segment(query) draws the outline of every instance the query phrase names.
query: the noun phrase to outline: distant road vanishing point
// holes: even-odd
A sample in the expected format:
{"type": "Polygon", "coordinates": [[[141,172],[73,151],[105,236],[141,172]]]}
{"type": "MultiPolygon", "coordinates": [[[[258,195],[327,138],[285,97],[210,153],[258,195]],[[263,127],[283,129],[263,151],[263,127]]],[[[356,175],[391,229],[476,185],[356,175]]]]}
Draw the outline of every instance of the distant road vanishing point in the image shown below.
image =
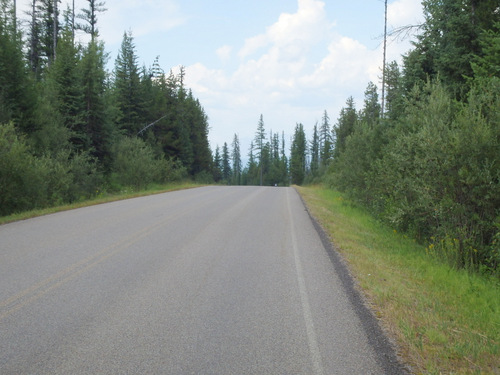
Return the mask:
{"type": "Polygon", "coordinates": [[[267,187],[203,187],[82,208],[0,226],[0,374],[287,374],[322,375],[343,374],[394,374],[405,373],[375,320],[360,300],[344,267],[322,236],[293,188],[267,187]]]}

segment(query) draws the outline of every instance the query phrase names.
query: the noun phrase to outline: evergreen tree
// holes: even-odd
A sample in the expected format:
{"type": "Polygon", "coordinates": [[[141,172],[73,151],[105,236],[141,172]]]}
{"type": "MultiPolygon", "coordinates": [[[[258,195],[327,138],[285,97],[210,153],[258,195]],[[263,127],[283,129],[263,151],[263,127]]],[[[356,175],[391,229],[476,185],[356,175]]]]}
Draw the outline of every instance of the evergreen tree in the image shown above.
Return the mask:
{"type": "Polygon", "coordinates": [[[75,4],[75,0],[72,0],[72,5],[67,4],[67,8],[63,13],[65,24],[64,26],[66,30],[70,30],[73,42],[74,42],[75,38],[75,31],[77,26],[76,23],[75,4]]]}
{"type": "Polygon", "coordinates": [[[475,55],[472,65],[472,68],[476,77],[489,79],[487,78],[495,77],[500,78],[500,22],[497,22],[492,29],[485,31],[481,36],[480,40],[482,51],[481,55],[475,55]]]}
{"type": "Polygon", "coordinates": [[[411,90],[415,84],[423,85],[429,76],[432,80],[438,76],[457,99],[465,100],[468,89],[467,77],[473,77],[471,62],[475,56],[483,56],[480,41],[481,36],[484,32],[493,28],[495,23],[500,21],[500,14],[497,0],[465,0],[461,1],[451,0],[423,0],[425,21],[422,34],[418,36],[416,47],[405,59],[405,71],[406,89],[411,90]]]}
{"type": "Polygon", "coordinates": [[[286,154],[286,149],[285,136],[284,132],[282,132],[281,143],[281,179],[282,185],[287,186],[289,185],[289,177],[288,164],[288,160],[286,154]]]}
{"type": "Polygon", "coordinates": [[[107,158],[110,154],[111,141],[114,135],[114,130],[110,118],[109,107],[106,94],[106,73],[105,69],[106,61],[106,55],[104,51],[104,45],[96,41],[91,41],[83,51],[81,60],[78,67],[82,76],[82,80],[84,111],[83,121],[85,130],[82,134],[85,138],[80,140],[81,146],[85,150],[89,150],[102,162],[108,163],[107,158]]]}
{"type": "Polygon", "coordinates": [[[162,75],[153,81],[155,89],[157,93],[155,96],[155,107],[156,119],[163,118],[151,129],[157,142],[161,148],[166,157],[180,160],[179,157],[181,148],[180,145],[177,118],[179,112],[178,107],[179,97],[178,99],[179,85],[178,79],[171,70],[168,77],[162,75]]]}
{"type": "Polygon", "coordinates": [[[141,90],[141,83],[137,61],[138,59],[135,52],[135,46],[131,32],[124,32],[121,48],[115,61],[114,80],[114,98],[118,111],[118,115],[116,122],[121,130],[122,128],[129,136],[134,135],[144,126],[144,121],[141,115],[143,111],[143,98],[141,90]]]}
{"type": "Polygon", "coordinates": [[[41,40],[41,34],[42,30],[41,25],[37,3],[37,0],[31,0],[31,10],[27,13],[31,17],[29,26],[28,35],[29,40],[28,53],[28,58],[30,67],[36,78],[40,80],[41,73],[43,66],[43,62],[41,40]]]}
{"type": "Polygon", "coordinates": [[[372,126],[378,122],[380,117],[381,109],[381,105],[380,107],[379,100],[377,90],[377,86],[370,81],[365,91],[364,107],[361,113],[361,120],[367,124],[372,126]]]}
{"type": "Polygon", "coordinates": [[[39,40],[40,44],[38,48],[43,56],[44,60],[43,59],[44,66],[48,66],[54,61],[56,54],[56,49],[59,31],[58,19],[59,15],[57,3],[61,0],[37,0],[38,4],[36,7],[36,17],[39,17],[39,29],[40,27],[39,40]]]}
{"type": "Polygon", "coordinates": [[[60,115],[62,124],[66,128],[71,131],[73,144],[78,148],[89,149],[87,129],[85,128],[84,117],[85,111],[81,72],[79,72],[80,57],[78,48],[73,45],[71,30],[66,29],[62,34],[62,36],[57,47],[57,53],[58,57],[49,69],[47,79],[48,85],[52,86],[54,98],[54,106],[60,115]]]}
{"type": "Polygon", "coordinates": [[[232,171],[233,173],[232,184],[236,185],[240,185],[241,183],[242,163],[241,159],[240,146],[238,135],[234,134],[232,145],[231,157],[232,163],[232,171]]]}
{"type": "Polygon", "coordinates": [[[231,175],[232,173],[230,163],[230,158],[228,146],[226,142],[225,142],[222,149],[222,179],[226,182],[224,183],[229,183],[230,181],[231,175]]]}
{"type": "Polygon", "coordinates": [[[306,169],[306,151],[307,147],[306,138],[304,130],[303,125],[299,123],[296,126],[293,138],[291,152],[290,166],[290,170],[291,180],[293,184],[299,185],[303,183],[305,177],[306,169]]]}
{"type": "Polygon", "coordinates": [[[254,144],[257,155],[256,155],[258,162],[260,178],[260,185],[264,184],[263,183],[263,153],[265,142],[264,142],[266,138],[265,133],[263,116],[261,113],[259,120],[257,130],[255,135],[254,144]]]}
{"type": "MultiPolygon", "coordinates": [[[[176,131],[178,140],[179,152],[178,157],[186,168],[192,173],[193,159],[194,158],[193,151],[193,146],[190,139],[191,129],[191,115],[190,111],[191,107],[191,103],[182,84],[182,78],[180,80],[181,84],[178,93],[176,109],[176,131]]],[[[180,76],[182,77],[182,70],[180,76]]]]}
{"type": "Polygon", "coordinates": [[[330,121],[327,111],[325,109],[323,116],[319,132],[320,152],[320,162],[323,167],[327,165],[331,157],[332,147],[331,132],[330,125],[329,121],[330,121]]]}
{"type": "Polygon", "coordinates": [[[271,168],[271,147],[269,142],[266,142],[262,148],[260,165],[259,166],[259,184],[262,186],[269,185],[275,182],[271,182],[270,170],[271,168]]]}
{"type": "Polygon", "coordinates": [[[248,160],[247,165],[243,174],[243,185],[256,185],[260,184],[260,175],[259,171],[260,171],[259,167],[255,159],[254,148],[254,144],[252,140],[249,147],[248,160]]]}
{"type": "Polygon", "coordinates": [[[28,76],[23,58],[21,39],[18,35],[17,28],[15,24],[16,19],[13,13],[13,8],[6,0],[0,3],[0,123],[6,123],[13,121],[16,126],[24,132],[28,134],[34,131],[36,127],[34,120],[34,114],[36,103],[36,90],[28,76]]]}
{"type": "Polygon", "coordinates": [[[386,112],[385,117],[391,120],[396,120],[402,116],[404,109],[404,99],[401,74],[398,65],[396,61],[393,61],[387,66],[386,71],[386,103],[385,110],[386,112]]]}
{"type": "Polygon", "coordinates": [[[97,24],[98,19],[97,15],[107,10],[105,7],[105,1],[87,0],[89,4],[87,8],[82,9],[82,13],[78,14],[77,18],[81,19],[85,22],[82,24],[78,24],[77,27],[78,29],[82,30],[91,36],[91,40],[94,42],[98,35],[98,31],[97,24]]]}
{"type": "Polygon", "coordinates": [[[216,147],[213,164],[213,178],[215,182],[219,182],[222,178],[222,159],[220,155],[219,146],[216,146],[216,147]]]}
{"type": "Polygon", "coordinates": [[[335,125],[333,130],[335,135],[335,139],[334,156],[336,158],[344,151],[347,138],[351,135],[354,130],[355,125],[358,119],[353,98],[349,97],[346,103],[346,107],[342,108],[336,125],[335,125]]]}
{"type": "Polygon", "coordinates": [[[191,170],[194,175],[202,172],[206,172],[210,171],[212,158],[208,139],[209,127],[208,118],[199,100],[194,98],[190,89],[188,97],[190,99],[191,106],[189,110],[192,116],[192,120],[190,128],[190,141],[193,152],[193,164],[191,170]]]}
{"type": "Polygon", "coordinates": [[[318,172],[320,165],[320,148],[318,128],[317,123],[314,126],[312,139],[310,142],[310,148],[311,162],[310,166],[311,174],[314,176],[316,176],[318,172]]]}

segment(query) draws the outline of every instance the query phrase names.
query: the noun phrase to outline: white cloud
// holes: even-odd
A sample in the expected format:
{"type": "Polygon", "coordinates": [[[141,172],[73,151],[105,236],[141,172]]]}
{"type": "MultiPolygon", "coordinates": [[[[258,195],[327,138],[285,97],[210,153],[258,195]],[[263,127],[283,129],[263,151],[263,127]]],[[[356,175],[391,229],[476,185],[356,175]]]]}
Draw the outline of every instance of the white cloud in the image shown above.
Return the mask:
{"type": "Polygon", "coordinates": [[[379,64],[380,57],[378,51],[369,50],[359,42],[350,38],[338,35],[331,43],[328,48],[328,54],[316,67],[312,74],[302,77],[301,81],[305,87],[318,88],[327,85],[334,85],[340,87],[356,86],[360,83],[366,84],[369,81],[377,81],[377,64],[379,64]]]}
{"type": "Polygon", "coordinates": [[[262,34],[247,39],[244,45],[241,49],[238,54],[241,59],[243,59],[251,55],[269,44],[268,36],[266,34],[262,34]]]}
{"type": "Polygon", "coordinates": [[[280,57],[288,59],[296,58],[306,53],[311,44],[316,44],[326,36],[330,27],[328,23],[324,9],[324,2],[316,0],[298,0],[298,11],[293,14],[285,13],[281,14],[277,22],[267,28],[265,33],[247,39],[244,45],[239,52],[240,59],[244,59],[264,48],[270,46],[274,46],[280,50],[280,57]]]}
{"type": "Polygon", "coordinates": [[[422,6],[420,1],[410,0],[398,0],[388,5],[388,25],[394,27],[398,27],[406,25],[413,25],[422,22],[423,18],[422,6]]]}
{"type": "Polygon", "coordinates": [[[107,0],[106,5],[107,11],[99,15],[99,28],[102,39],[109,43],[116,43],[122,40],[124,31],[131,29],[134,37],[139,37],[157,32],[162,32],[167,31],[186,22],[186,18],[181,13],[176,1],[172,0],[143,0],[139,2],[135,0],[107,0]]]}
{"type": "Polygon", "coordinates": [[[232,51],[232,47],[227,45],[225,45],[216,50],[216,53],[219,59],[224,63],[230,60],[232,51]]]}

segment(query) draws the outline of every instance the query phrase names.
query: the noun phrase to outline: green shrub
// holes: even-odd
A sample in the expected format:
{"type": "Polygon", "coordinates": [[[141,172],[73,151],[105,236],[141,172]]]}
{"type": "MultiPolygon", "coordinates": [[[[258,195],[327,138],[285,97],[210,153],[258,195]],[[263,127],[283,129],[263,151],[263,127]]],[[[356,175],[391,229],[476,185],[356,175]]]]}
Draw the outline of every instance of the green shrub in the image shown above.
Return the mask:
{"type": "Polygon", "coordinates": [[[156,167],[157,173],[156,180],[160,183],[165,183],[184,180],[183,179],[187,178],[188,174],[187,170],[180,161],[171,159],[172,158],[166,159],[162,157],[156,161],[157,165],[156,167]]]}
{"type": "Polygon", "coordinates": [[[138,190],[145,187],[153,182],[157,173],[157,163],[154,156],[154,152],[152,148],[139,138],[124,137],[115,144],[112,150],[113,156],[113,161],[112,168],[115,173],[115,177],[119,185],[131,187],[138,190]]]}
{"type": "Polygon", "coordinates": [[[422,241],[432,244],[432,253],[458,267],[495,270],[499,265],[498,246],[494,240],[498,235],[497,221],[500,216],[500,95],[500,80],[492,79],[478,84],[471,92],[468,103],[459,103],[452,99],[440,84],[428,83],[426,87],[414,91],[406,106],[406,113],[400,119],[397,125],[380,130],[360,124],[348,138],[345,149],[333,163],[330,171],[329,182],[367,206],[398,231],[408,232],[422,241]]]}
{"type": "Polygon", "coordinates": [[[36,160],[30,153],[24,139],[18,136],[13,124],[8,124],[0,125],[0,215],[5,215],[30,208],[38,198],[39,192],[38,185],[42,180],[38,178],[36,160]]]}

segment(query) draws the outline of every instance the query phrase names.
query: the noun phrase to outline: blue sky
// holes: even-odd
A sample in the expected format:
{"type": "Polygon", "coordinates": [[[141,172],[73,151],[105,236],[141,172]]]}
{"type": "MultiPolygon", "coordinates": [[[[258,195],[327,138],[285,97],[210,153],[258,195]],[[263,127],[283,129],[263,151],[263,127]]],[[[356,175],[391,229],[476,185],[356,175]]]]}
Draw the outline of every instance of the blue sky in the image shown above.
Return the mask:
{"type": "MultiPolygon", "coordinates": [[[[149,68],[157,55],[162,68],[167,72],[181,65],[186,67],[186,84],[200,100],[209,118],[210,128],[209,138],[213,148],[226,142],[230,144],[235,133],[240,137],[242,155],[245,159],[261,113],[267,131],[285,132],[288,147],[297,121],[303,123],[309,138],[315,124],[327,110],[333,125],[348,96],[353,96],[358,109],[362,107],[363,95],[368,82],[372,81],[380,86],[382,59],[382,39],[384,19],[384,0],[138,0],[106,0],[107,11],[99,16],[100,36],[110,54],[110,69],[112,69],[125,30],[132,31],[140,64],[149,68]]],[[[423,19],[420,0],[389,0],[388,29],[404,25],[420,23],[423,19]]],[[[401,60],[401,55],[410,49],[410,40],[391,42],[388,47],[388,60],[401,60]]],[[[87,0],[76,0],[77,7],[86,6],[87,0]]],[[[64,8],[70,0],[61,0],[64,8]]]]}

